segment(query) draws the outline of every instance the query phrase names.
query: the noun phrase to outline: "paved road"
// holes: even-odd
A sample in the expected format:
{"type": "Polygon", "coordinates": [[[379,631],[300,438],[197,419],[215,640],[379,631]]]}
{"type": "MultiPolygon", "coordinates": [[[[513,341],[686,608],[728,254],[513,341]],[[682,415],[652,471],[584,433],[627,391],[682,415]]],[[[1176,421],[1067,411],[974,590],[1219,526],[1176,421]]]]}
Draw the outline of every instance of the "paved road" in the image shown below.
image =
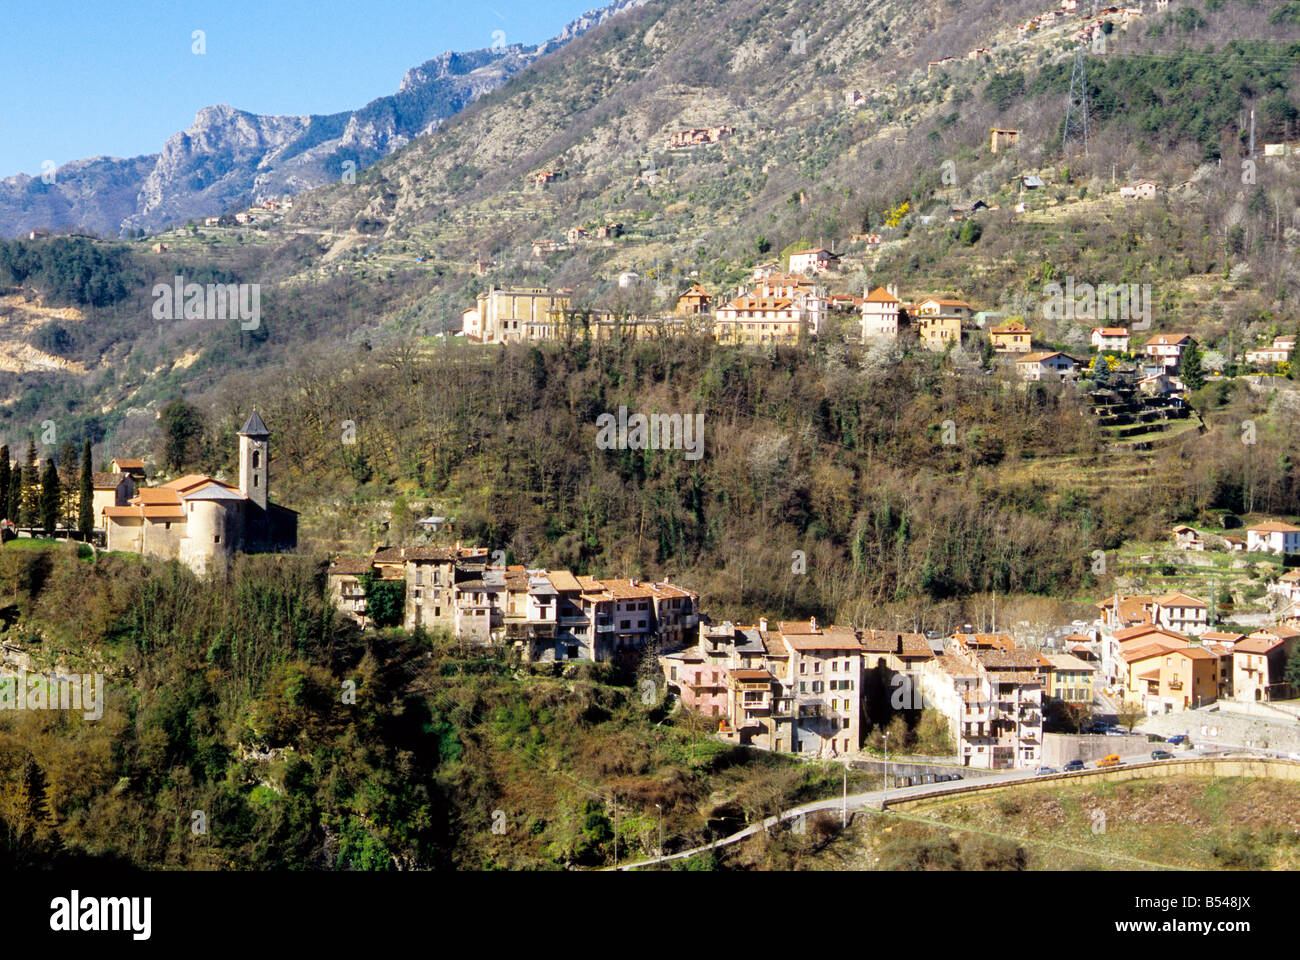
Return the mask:
{"type": "MultiPolygon", "coordinates": [[[[895,801],[918,795],[932,795],[945,786],[955,789],[972,785],[984,786],[1039,779],[1034,770],[1009,770],[981,777],[977,780],[961,781],[949,784],[924,784],[848,795],[847,799],[840,797],[806,803],[786,810],[710,844],[675,853],[608,868],[623,871],[684,859],[743,841],[782,822],[824,811],[854,811],[865,808],[882,809],[886,800],[895,801]]],[[[1172,750],[1176,759],[1191,759],[1230,752],[1223,749],[1206,748],[1189,750],[1172,750]]],[[[1121,757],[1122,763],[1151,762],[1150,749],[1121,757]]],[[[1260,753],[1286,755],[1276,751],[1252,751],[1260,753]]],[[[1097,767],[1093,764],[1080,773],[1095,771],[1097,767]]],[[[1152,744],[1151,749],[1155,749],[1160,745],[1152,744]]]]}

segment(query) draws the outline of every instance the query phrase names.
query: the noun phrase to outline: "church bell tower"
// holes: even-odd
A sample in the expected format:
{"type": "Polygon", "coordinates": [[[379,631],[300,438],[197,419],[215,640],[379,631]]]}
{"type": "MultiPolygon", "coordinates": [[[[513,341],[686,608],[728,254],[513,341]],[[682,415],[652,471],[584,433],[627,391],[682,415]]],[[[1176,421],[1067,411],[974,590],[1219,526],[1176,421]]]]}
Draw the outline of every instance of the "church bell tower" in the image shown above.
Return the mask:
{"type": "Polygon", "coordinates": [[[269,443],[270,433],[255,409],[239,434],[240,451],[239,490],[263,511],[267,509],[269,497],[268,485],[269,479],[269,443]]]}

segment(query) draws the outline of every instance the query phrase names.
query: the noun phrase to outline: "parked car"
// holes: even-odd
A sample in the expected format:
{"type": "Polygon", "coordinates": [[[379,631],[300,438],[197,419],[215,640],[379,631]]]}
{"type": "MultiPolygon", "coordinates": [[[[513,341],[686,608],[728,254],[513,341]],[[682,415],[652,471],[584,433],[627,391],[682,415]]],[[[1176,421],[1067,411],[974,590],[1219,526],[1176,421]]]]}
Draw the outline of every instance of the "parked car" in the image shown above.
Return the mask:
{"type": "Polygon", "coordinates": [[[1119,765],[1123,762],[1118,754],[1110,754],[1096,761],[1096,767],[1099,769],[1114,767],[1119,765]]]}
{"type": "Polygon", "coordinates": [[[1173,745],[1179,745],[1185,743],[1188,737],[1184,734],[1180,734],[1167,738],[1166,743],[1173,745]]]}
{"type": "Polygon", "coordinates": [[[1287,759],[1294,761],[1300,761],[1300,752],[1291,752],[1287,754],[1287,759]]]}
{"type": "Polygon", "coordinates": [[[1079,759],[1073,759],[1066,763],[1064,770],[1066,772],[1071,772],[1080,771],[1085,769],[1085,764],[1083,760],[1079,759]]]}
{"type": "Polygon", "coordinates": [[[1057,769],[1049,766],[1041,766],[1036,769],[1035,774],[1037,776],[1041,776],[1057,774],[1061,771],[1057,769]]]}
{"type": "Polygon", "coordinates": [[[1156,749],[1152,751],[1151,756],[1153,760],[1166,760],[1173,759],[1173,754],[1163,749],[1156,749]]]}

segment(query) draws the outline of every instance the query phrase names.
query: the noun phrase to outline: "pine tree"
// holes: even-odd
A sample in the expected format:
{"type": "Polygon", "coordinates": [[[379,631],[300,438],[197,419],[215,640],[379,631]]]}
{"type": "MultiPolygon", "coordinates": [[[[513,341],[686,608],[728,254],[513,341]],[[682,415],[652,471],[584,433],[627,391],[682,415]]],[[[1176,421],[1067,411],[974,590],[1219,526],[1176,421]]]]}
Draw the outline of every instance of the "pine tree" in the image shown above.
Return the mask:
{"type": "Polygon", "coordinates": [[[8,494],[10,486],[11,478],[10,453],[7,445],[0,445],[0,518],[7,519],[12,519],[9,510],[8,494]]]}
{"type": "Polygon", "coordinates": [[[47,536],[53,536],[57,528],[60,503],[60,482],[54,459],[46,459],[46,464],[41,483],[40,501],[42,525],[47,536]]]}
{"type": "Polygon", "coordinates": [[[93,500],[93,481],[91,443],[87,440],[83,445],[79,482],[79,498],[78,529],[84,539],[89,539],[94,525],[93,500]]]}

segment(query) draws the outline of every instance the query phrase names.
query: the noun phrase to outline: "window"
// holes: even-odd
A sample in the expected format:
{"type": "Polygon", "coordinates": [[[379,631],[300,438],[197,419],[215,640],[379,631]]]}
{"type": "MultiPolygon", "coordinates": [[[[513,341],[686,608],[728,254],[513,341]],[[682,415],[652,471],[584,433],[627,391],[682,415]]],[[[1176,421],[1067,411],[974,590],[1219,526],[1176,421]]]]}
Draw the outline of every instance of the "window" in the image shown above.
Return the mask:
{"type": "Polygon", "coordinates": [[[254,449],[252,457],[252,466],[254,470],[260,469],[260,451],[254,449]]]}
{"type": "Polygon", "coordinates": [[[216,544],[220,544],[221,540],[221,538],[219,534],[214,536],[214,543],[216,544]]]}

